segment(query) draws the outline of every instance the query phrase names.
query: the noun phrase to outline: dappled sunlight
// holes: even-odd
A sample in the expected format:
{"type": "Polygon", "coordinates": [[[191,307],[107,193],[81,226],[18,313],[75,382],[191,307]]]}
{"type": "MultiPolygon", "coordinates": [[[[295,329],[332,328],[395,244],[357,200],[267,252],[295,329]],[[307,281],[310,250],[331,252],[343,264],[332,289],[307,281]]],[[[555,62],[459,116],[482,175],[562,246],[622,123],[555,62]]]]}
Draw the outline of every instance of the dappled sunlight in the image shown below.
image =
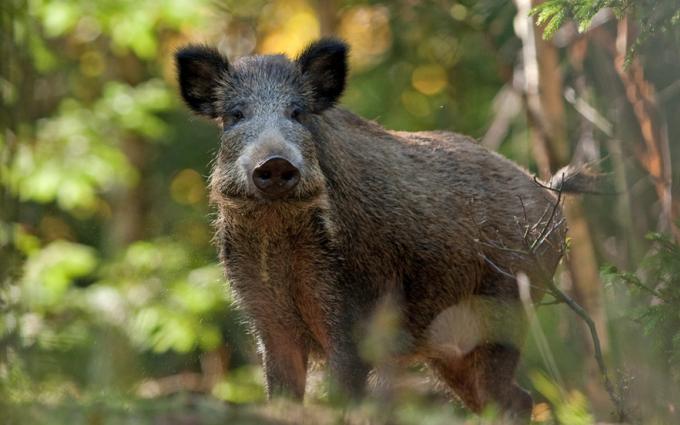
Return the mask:
{"type": "Polygon", "coordinates": [[[308,44],[320,36],[320,24],[312,7],[304,0],[296,0],[290,1],[278,0],[271,3],[265,9],[260,22],[260,29],[263,33],[261,41],[258,46],[258,52],[264,54],[273,54],[282,53],[294,58],[308,44]]]}
{"type": "Polygon", "coordinates": [[[417,117],[423,117],[428,116],[431,112],[431,107],[426,97],[420,93],[412,90],[407,90],[401,93],[401,102],[403,106],[408,112],[417,117]]]}
{"type": "Polygon", "coordinates": [[[350,58],[350,65],[357,70],[377,64],[392,44],[392,35],[389,23],[389,9],[384,5],[360,5],[349,8],[342,13],[338,27],[338,34],[351,45],[350,58]]]}
{"type": "Polygon", "coordinates": [[[424,65],[416,67],[414,70],[411,77],[411,81],[414,88],[425,95],[434,95],[442,91],[447,86],[447,78],[445,69],[442,66],[434,64],[435,65],[424,65]]]}
{"type": "Polygon", "coordinates": [[[199,173],[192,169],[183,169],[173,179],[170,185],[171,197],[177,202],[181,204],[193,205],[199,203],[206,203],[206,191],[205,187],[206,183],[199,173]]]}

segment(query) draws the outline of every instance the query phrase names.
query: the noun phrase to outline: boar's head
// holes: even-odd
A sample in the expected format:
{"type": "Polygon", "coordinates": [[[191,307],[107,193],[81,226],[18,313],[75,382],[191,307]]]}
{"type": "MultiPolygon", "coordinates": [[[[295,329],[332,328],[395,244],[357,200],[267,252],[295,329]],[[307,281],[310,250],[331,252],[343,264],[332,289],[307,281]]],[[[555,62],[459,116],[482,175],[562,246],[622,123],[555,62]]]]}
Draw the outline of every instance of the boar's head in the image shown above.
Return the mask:
{"type": "Polygon", "coordinates": [[[335,104],[344,89],[347,70],[347,47],[343,42],[332,39],[323,39],[312,44],[294,61],[282,55],[249,56],[230,62],[214,48],[192,45],[181,49],[175,54],[180,88],[184,101],[196,114],[213,119],[223,128],[212,178],[213,195],[234,199],[244,199],[267,203],[311,199],[322,191],[325,184],[318,162],[318,139],[315,135],[317,116],[335,104]]]}

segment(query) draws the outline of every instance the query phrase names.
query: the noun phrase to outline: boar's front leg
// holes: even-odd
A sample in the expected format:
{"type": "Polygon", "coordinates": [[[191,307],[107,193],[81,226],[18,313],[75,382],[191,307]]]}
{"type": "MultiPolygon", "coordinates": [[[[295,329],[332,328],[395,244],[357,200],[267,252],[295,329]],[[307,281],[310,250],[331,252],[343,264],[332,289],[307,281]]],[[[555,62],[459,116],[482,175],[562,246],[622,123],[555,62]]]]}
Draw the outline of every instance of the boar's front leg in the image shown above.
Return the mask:
{"type": "Polygon", "coordinates": [[[280,396],[293,398],[301,401],[304,396],[307,370],[308,350],[305,344],[285,330],[281,329],[268,329],[264,332],[260,331],[260,346],[266,380],[266,392],[269,399],[280,396]]]}
{"type": "Polygon", "coordinates": [[[336,387],[333,389],[339,392],[339,396],[352,400],[359,400],[364,394],[369,370],[369,366],[360,357],[356,343],[347,341],[348,342],[341,342],[335,346],[329,356],[329,366],[333,383],[336,387]]]}
{"type": "Polygon", "coordinates": [[[370,367],[360,355],[356,337],[357,333],[357,325],[360,321],[356,313],[358,303],[348,302],[344,305],[344,310],[355,308],[355,311],[339,311],[334,318],[330,331],[330,345],[328,355],[328,363],[332,380],[332,396],[348,400],[359,400],[364,394],[370,367]]]}

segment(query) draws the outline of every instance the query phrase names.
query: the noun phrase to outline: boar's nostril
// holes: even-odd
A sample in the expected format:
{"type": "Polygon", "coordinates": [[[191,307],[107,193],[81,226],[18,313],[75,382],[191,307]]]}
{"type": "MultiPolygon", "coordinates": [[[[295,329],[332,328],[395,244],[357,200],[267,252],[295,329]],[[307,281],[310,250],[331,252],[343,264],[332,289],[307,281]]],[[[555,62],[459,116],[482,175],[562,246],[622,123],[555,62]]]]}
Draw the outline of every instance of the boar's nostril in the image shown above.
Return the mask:
{"type": "Polygon", "coordinates": [[[254,185],[266,196],[270,198],[278,198],[283,196],[292,190],[298,184],[300,177],[300,173],[298,169],[287,160],[281,157],[273,157],[266,160],[255,168],[252,175],[254,185]]]}

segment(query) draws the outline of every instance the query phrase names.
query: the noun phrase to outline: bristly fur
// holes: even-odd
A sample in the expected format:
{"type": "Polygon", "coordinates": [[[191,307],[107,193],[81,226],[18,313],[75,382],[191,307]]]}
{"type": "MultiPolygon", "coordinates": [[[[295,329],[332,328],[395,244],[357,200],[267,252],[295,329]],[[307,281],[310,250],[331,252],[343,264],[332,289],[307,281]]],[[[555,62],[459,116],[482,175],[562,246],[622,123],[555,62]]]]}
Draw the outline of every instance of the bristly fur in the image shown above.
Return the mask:
{"type": "Polygon", "coordinates": [[[514,419],[527,424],[531,412],[532,398],[515,383],[514,375],[526,329],[515,277],[521,271],[529,276],[535,298],[540,298],[543,279],[557,268],[566,231],[555,193],[533,181],[532,177],[517,165],[460,134],[441,132],[393,132],[333,105],[343,93],[347,71],[347,46],[338,40],[328,39],[311,44],[294,62],[280,55],[242,58],[230,65],[209,50],[200,49],[178,56],[181,90],[191,108],[208,116],[225,116],[219,150],[210,180],[211,200],[218,210],[216,241],[234,296],[248,318],[261,351],[269,397],[281,393],[303,398],[309,357],[315,355],[326,359],[336,384],[346,395],[361,396],[371,364],[360,353],[360,342],[378,306],[391,305],[399,326],[398,340],[386,350],[393,359],[426,361],[470,409],[479,412],[492,402],[514,419]],[[252,184],[252,167],[273,156],[288,158],[299,164],[300,181],[284,198],[272,200],[262,195],[252,184]],[[555,230],[543,235],[540,226],[546,211],[553,211],[555,230]],[[524,251],[526,238],[542,241],[531,253],[524,251]]]}
{"type": "Polygon", "coordinates": [[[567,193],[571,193],[610,194],[614,194],[613,183],[611,180],[611,175],[599,173],[596,172],[587,164],[579,166],[573,165],[568,165],[562,168],[554,174],[546,186],[555,191],[567,193]]]}

